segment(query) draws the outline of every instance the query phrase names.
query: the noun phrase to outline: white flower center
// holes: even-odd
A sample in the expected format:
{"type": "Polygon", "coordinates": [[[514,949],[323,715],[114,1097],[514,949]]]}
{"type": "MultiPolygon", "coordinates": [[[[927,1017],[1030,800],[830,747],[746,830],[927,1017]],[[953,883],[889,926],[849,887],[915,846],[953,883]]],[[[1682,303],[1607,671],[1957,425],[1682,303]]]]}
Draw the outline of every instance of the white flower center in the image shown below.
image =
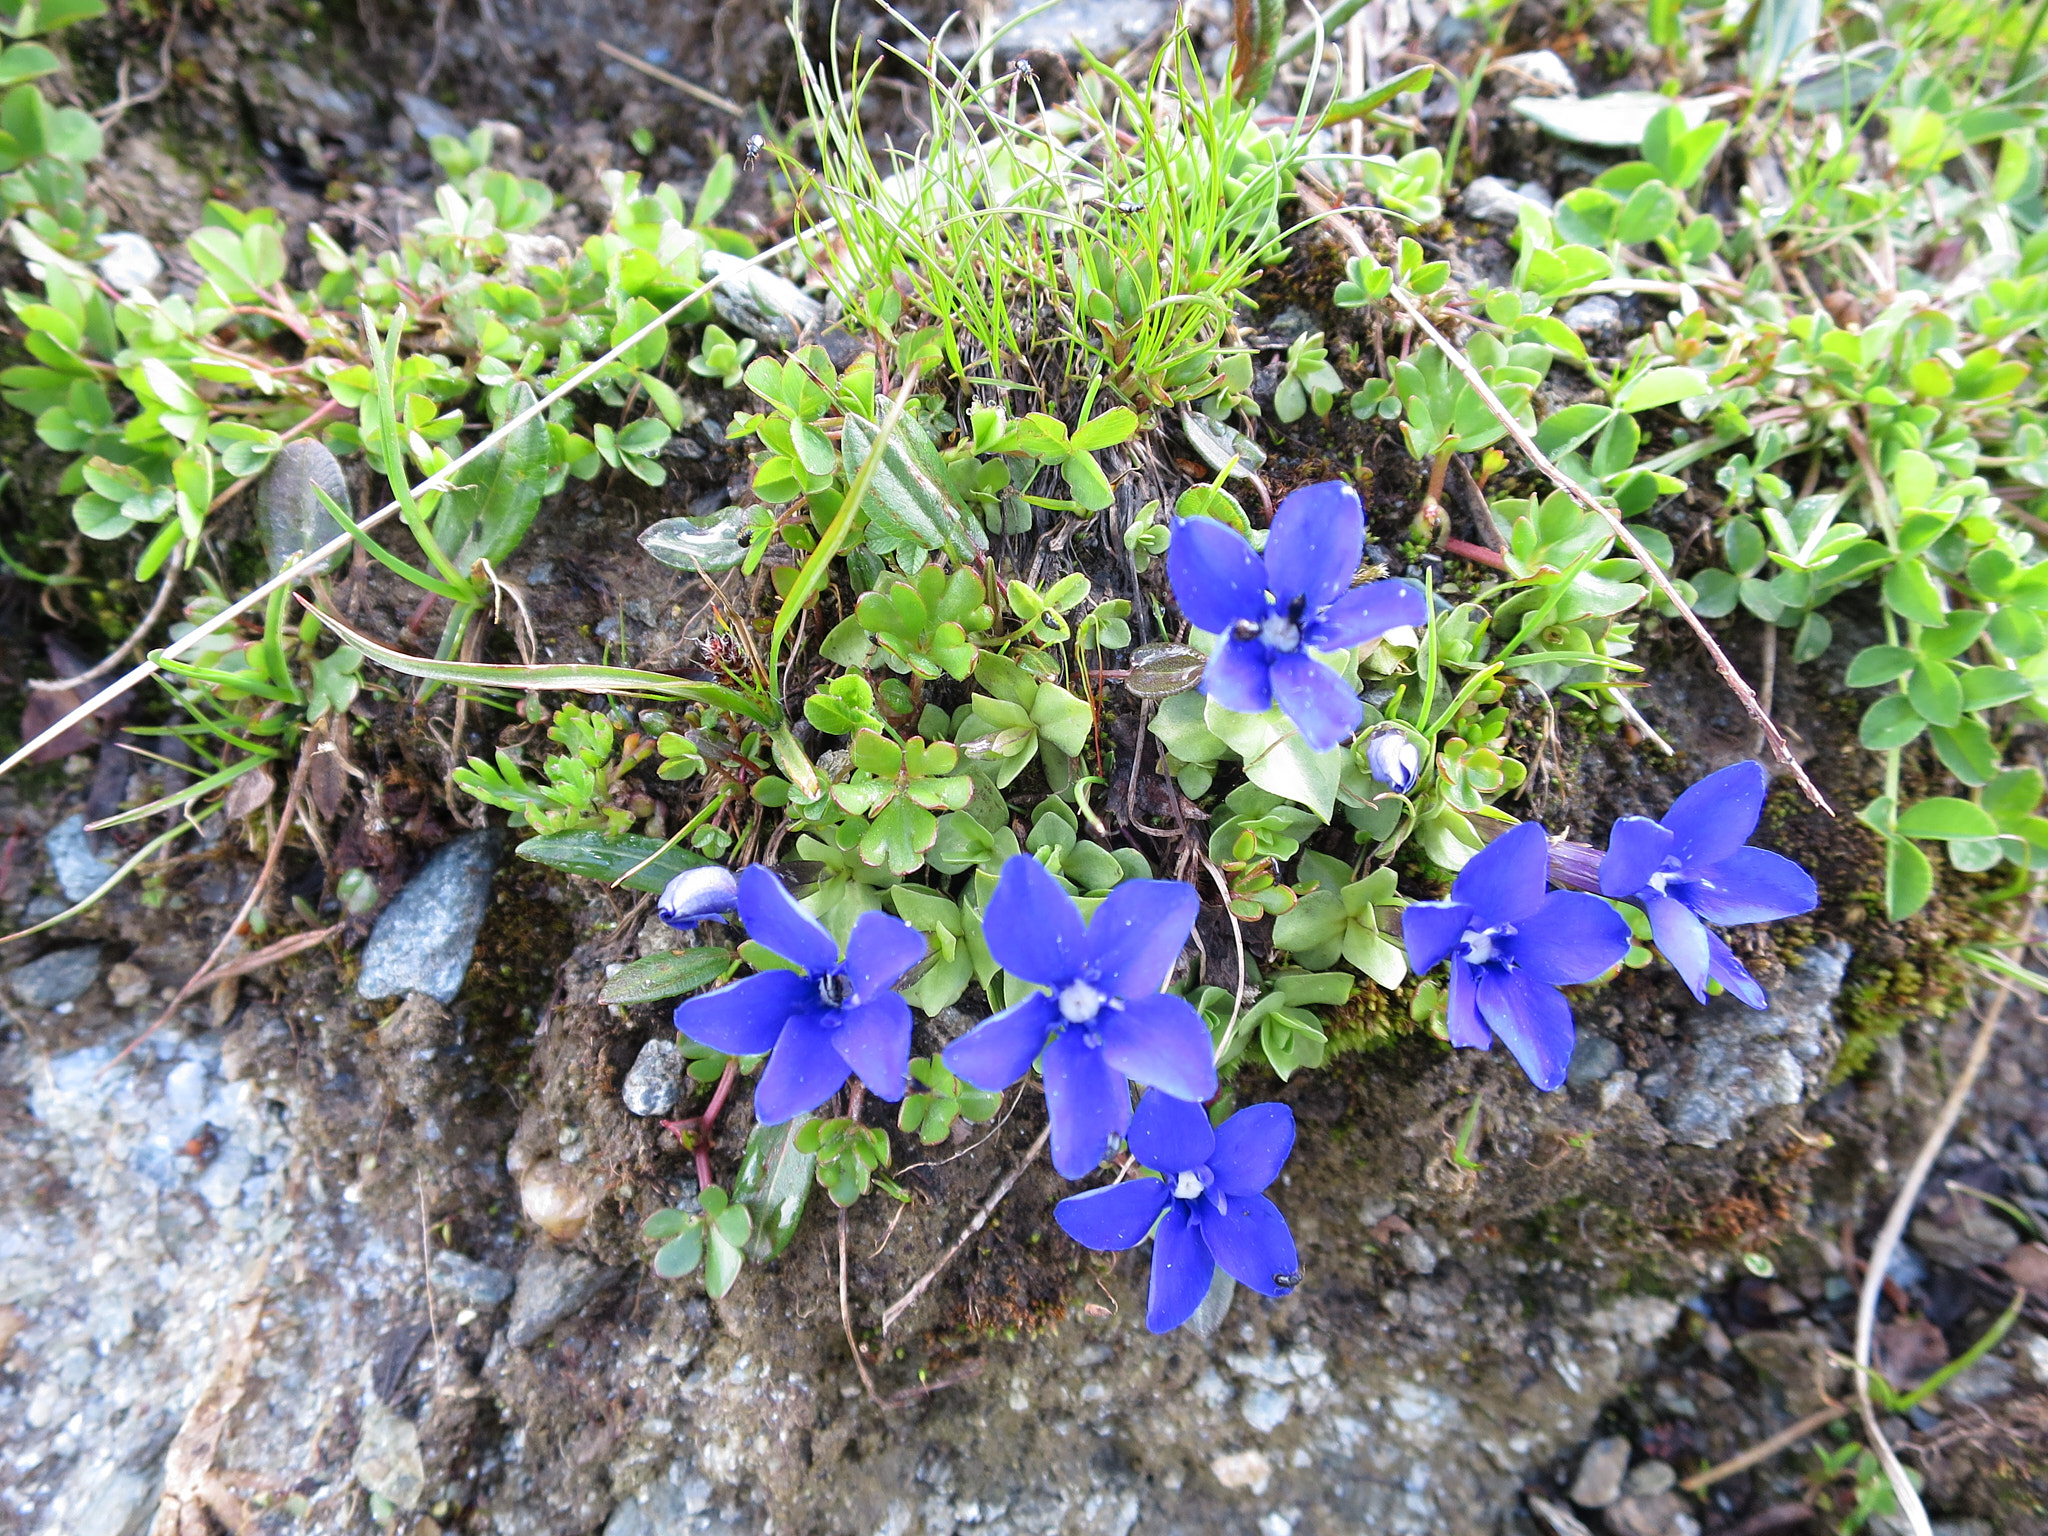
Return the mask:
{"type": "Polygon", "coordinates": [[[1098,1015],[1105,1000],[1105,995],[1084,980],[1074,980],[1058,993],[1057,1002],[1062,1018],[1070,1024],[1079,1024],[1091,1021],[1098,1015]]]}
{"type": "Polygon", "coordinates": [[[1669,882],[1676,877],[1675,871],[1659,870],[1650,875],[1648,882],[1648,887],[1659,894],[1665,894],[1669,882]]]}
{"type": "Polygon", "coordinates": [[[1173,1191],[1173,1198],[1185,1200],[1198,1198],[1204,1193],[1204,1186],[1198,1173],[1194,1170],[1186,1170],[1179,1173],[1173,1191]]]}
{"type": "Polygon", "coordinates": [[[1295,652],[1301,644],[1301,633],[1299,625],[1284,613],[1270,613],[1260,626],[1259,637],[1269,647],[1284,652],[1295,652]]]}
{"type": "Polygon", "coordinates": [[[1497,940],[1513,933],[1513,928],[1507,924],[1493,929],[1468,929],[1461,938],[1464,948],[1464,957],[1468,963],[1476,965],[1489,963],[1497,958],[1497,940]]]}

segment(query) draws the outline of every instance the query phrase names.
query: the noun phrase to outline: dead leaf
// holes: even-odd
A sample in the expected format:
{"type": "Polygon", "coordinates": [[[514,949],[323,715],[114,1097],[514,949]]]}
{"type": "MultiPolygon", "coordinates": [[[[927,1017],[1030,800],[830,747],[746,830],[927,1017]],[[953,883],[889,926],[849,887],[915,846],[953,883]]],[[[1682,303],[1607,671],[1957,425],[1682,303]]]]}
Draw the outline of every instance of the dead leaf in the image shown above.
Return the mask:
{"type": "Polygon", "coordinates": [[[229,820],[239,820],[267,806],[275,791],[275,779],[267,765],[254,768],[244,773],[228,787],[222,809],[229,820]]]}
{"type": "Polygon", "coordinates": [[[2005,1255],[2001,1262],[2007,1277],[2017,1286],[2037,1298],[2048,1298],[2048,1247],[2038,1242],[2023,1243],[2005,1255]]]}
{"type": "Polygon", "coordinates": [[[1950,1357],[1947,1343],[1940,1329],[1926,1319],[1901,1319],[1877,1329],[1874,1354],[1876,1367],[1895,1388],[1903,1389],[1918,1385],[1947,1363],[1950,1357]]]}

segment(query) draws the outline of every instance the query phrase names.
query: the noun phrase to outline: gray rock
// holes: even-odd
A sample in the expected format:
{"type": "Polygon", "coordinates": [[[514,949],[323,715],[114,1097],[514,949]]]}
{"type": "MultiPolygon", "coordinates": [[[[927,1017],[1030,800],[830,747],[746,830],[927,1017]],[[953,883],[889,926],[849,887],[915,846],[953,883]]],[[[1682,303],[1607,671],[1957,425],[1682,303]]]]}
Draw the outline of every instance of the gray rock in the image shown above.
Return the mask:
{"type": "Polygon", "coordinates": [[[1260,1385],[1249,1390],[1244,1396],[1240,1408],[1241,1415],[1247,1424],[1261,1434],[1269,1434],[1283,1422],[1292,1411],[1293,1404],[1291,1395],[1268,1386],[1260,1385]]]}
{"type": "Polygon", "coordinates": [[[88,1501],[65,1522],[66,1536],[135,1536],[144,1526],[157,1503],[160,1485],[159,1480],[128,1469],[117,1469],[103,1479],[88,1501]]]}
{"type": "Polygon", "coordinates": [[[1623,1485],[1623,1491],[1626,1496],[1639,1499],[1650,1498],[1669,1492],[1677,1485],[1676,1470],[1667,1461],[1651,1459],[1641,1462],[1630,1469],[1623,1485]]]}
{"type": "Polygon", "coordinates": [[[425,1489],[425,1472],[416,1424],[391,1411],[374,1393],[368,1395],[360,1436],[351,1460],[351,1470],[358,1484],[404,1511],[416,1508],[425,1489]]]}
{"type": "Polygon", "coordinates": [[[1850,952],[1845,945],[1821,946],[1811,950],[1774,990],[1769,1008],[1760,1012],[1724,996],[1701,1010],[1693,1030],[1693,1052],[1662,1109],[1673,1141],[1706,1149],[1733,1138],[1752,1116],[1770,1107],[1796,1105],[1808,1090],[1822,1087],[1833,1049],[1832,1014],[1850,952]]]}
{"type": "Polygon", "coordinates": [[[44,847],[64,896],[72,903],[83,901],[114,875],[116,867],[101,859],[92,851],[84,831],[84,815],[75,814],[58,823],[44,838],[44,847]]]}
{"type": "Polygon", "coordinates": [[[489,1308],[504,1303],[513,1293],[513,1278],[504,1271],[451,1250],[443,1249],[435,1253],[429,1266],[429,1276],[433,1287],[444,1295],[479,1308],[489,1308]]]}
{"type": "Polygon", "coordinates": [[[74,1001],[91,987],[97,977],[100,949],[96,944],[55,951],[7,973],[7,986],[16,999],[26,1006],[47,1009],[74,1001]]]}
{"type": "MultiPolygon", "coordinates": [[[[336,458],[323,444],[301,438],[288,443],[279,451],[257,489],[257,522],[273,576],[280,572],[291,557],[323,546],[345,532],[315,492],[322,491],[346,511],[352,504],[346,477],[336,458]]],[[[309,570],[332,572],[349,557],[346,545],[309,570]]]]}
{"type": "Polygon", "coordinates": [[[652,1117],[668,1114],[675,1106],[680,1092],[683,1060],[673,1039],[654,1038],[643,1045],[622,1086],[622,1101],[629,1112],[637,1116],[652,1117]]]}
{"type": "Polygon", "coordinates": [[[399,92],[396,97],[397,105],[409,120],[412,127],[423,139],[430,139],[436,136],[465,137],[468,131],[465,125],[444,107],[425,96],[409,92],[399,92]]]}
{"type": "Polygon", "coordinates": [[[582,1310],[621,1278],[624,1270],[605,1266],[581,1254],[540,1241],[529,1251],[519,1271],[507,1332],[509,1343],[522,1348],[540,1340],[557,1324],[582,1310]]]}
{"type": "Polygon", "coordinates": [[[1617,343],[1621,340],[1622,314],[1618,300],[1605,294],[1585,299],[1564,312],[1562,319],[1567,326],[1595,349],[1617,343]]]}
{"type": "Polygon", "coordinates": [[[1061,54],[1078,63],[1082,46],[1099,58],[1112,58],[1140,44],[1174,14],[1174,6],[1165,0],[1126,0],[1111,6],[1083,0],[1065,0],[1018,21],[1034,8],[1031,0],[1005,0],[985,27],[990,32],[1014,20],[1018,23],[1003,33],[998,44],[999,62],[1004,68],[1018,54],[1038,48],[1061,54]]]}
{"type": "Polygon", "coordinates": [[[164,265],[153,245],[141,235],[125,231],[105,233],[100,240],[108,253],[93,264],[96,270],[107,283],[123,294],[139,289],[151,289],[164,272],[164,265]]]}
{"type": "Polygon", "coordinates": [[[356,991],[368,1000],[420,992],[446,1005],[458,995],[487,906],[491,879],[502,845],[502,833],[493,828],[467,834],[441,847],[380,916],[365,948],[356,991]]]}
{"type": "Polygon", "coordinates": [[[1610,1436],[1591,1442],[1583,1455],[1569,1493],[1572,1502],[1582,1508],[1601,1509],[1613,1504],[1620,1496],[1622,1482],[1631,1454],[1630,1442],[1624,1436],[1610,1436]]]}
{"type": "Polygon", "coordinates": [[[709,1507],[712,1489],[708,1479],[690,1478],[683,1481],[661,1480],[648,1485],[619,1505],[604,1525],[604,1536],[667,1536],[691,1528],[686,1522],[709,1507]]]}
{"type": "Polygon", "coordinates": [[[1682,1497],[1673,1491],[1649,1497],[1623,1497],[1605,1510],[1606,1526],[1613,1536],[1700,1536],[1701,1527],[1682,1497]]]}
{"type": "Polygon", "coordinates": [[[1597,1035],[1583,1034],[1578,1037],[1568,1069],[1567,1082],[1570,1087],[1588,1087],[1605,1080],[1619,1068],[1622,1058],[1619,1047],[1612,1041],[1597,1035]]]}
{"type": "Polygon", "coordinates": [[[1929,1216],[1918,1217],[1909,1228],[1914,1241],[1930,1261],[1956,1270],[1996,1263],[2019,1244],[2019,1237],[2013,1228],[1975,1199],[1957,1197],[1950,1212],[1951,1222],[1946,1223],[1929,1216]]]}
{"type": "Polygon", "coordinates": [[[1932,1536],[1994,1536],[1993,1528],[1988,1521],[1977,1519],[1961,1519],[1949,1521],[1935,1521],[1931,1525],[1932,1536]]]}
{"type": "Polygon", "coordinates": [[[172,1114],[183,1119],[197,1118],[205,1106],[208,1087],[208,1072],[203,1062],[189,1060],[178,1063],[166,1076],[164,1084],[165,1104],[172,1114]]]}
{"type": "Polygon", "coordinates": [[[707,251],[702,258],[701,271],[707,279],[738,268],[737,275],[722,283],[712,291],[713,306],[721,320],[757,340],[781,347],[793,346],[802,333],[817,326],[823,315],[822,305],[785,278],[759,267],[745,268],[742,259],[720,251],[707,251]]]}
{"type": "Polygon", "coordinates": [[[1429,1243],[1419,1234],[1411,1230],[1396,1232],[1389,1242],[1397,1259],[1408,1272],[1419,1275],[1432,1275],[1437,1264],[1437,1256],[1429,1243]]]}
{"type": "Polygon", "coordinates": [[[1978,1361],[1942,1389],[1942,1396],[1952,1405],[1968,1406],[1989,1403],[2011,1395],[2017,1388],[2017,1375],[2014,1361],[1990,1355],[1978,1361]]]}
{"type": "Polygon", "coordinates": [[[1494,61],[1488,71],[1489,76],[1505,85],[1511,95],[1542,94],[1574,97],[1579,94],[1576,80],[1569,68],[1553,50],[1540,50],[1507,56],[1494,61]]]}
{"type": "Polygon", "coordinates": [[[1518,222],[1522,206],[1532,203],[1540,207],[1544,206],[1496,177],[1484,176],[1471,181],[1460,195],[1460,208],[1466,217],[1511,226],[1518,222]]]}
{"type": "Polygon", "coordinates": [[[1887,1277],[1909,1292],[1916,1289],[1926,1280],[1928,1273],[1926,1262],[1910,1245],[1902,1241],[1896,1246],[1886,1271],[1887,1277]]]}

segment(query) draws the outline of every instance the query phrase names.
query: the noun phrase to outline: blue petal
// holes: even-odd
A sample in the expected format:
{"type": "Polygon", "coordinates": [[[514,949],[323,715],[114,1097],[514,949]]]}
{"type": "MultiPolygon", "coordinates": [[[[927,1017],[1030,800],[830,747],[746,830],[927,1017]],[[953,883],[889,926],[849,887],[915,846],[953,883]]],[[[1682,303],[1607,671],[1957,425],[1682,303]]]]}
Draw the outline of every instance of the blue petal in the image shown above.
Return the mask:
{"type": "Polygon", "coordinates": [[[1231,1199],[1226,1213],[1207,1208],[1202,1209],[1199,1232],[1216,1263],[1241,1284],[1271,1298],[1289,1295],[1301,1270],[1297,1248],[1284,1217],[1272,1201],[1262,1195],[1231,1199]]]}
{"type": "Polygon", "coordinates": [[[1626,920],[1601,898],[1583,892],[1559,891],[1549,893],[1538,908],[1517,925],[1517,932],[1502,945],[1517,963],[1541,981],[1554,986],[1591,981],[1625,958],[1630,945],[1630,931],[1626,920]]]}
{"type": "Polygon", "coordinates": [[[1357,493],[1346,481],[1334,480],[1303,487],[1285,497],[1273,515],[1265,547],[1265,575],[1277,607],[1285,611],[1296,597],[1305,597],[1310,614],[1332,604],[1347,591],[1360,563],[1363,545],[1363,510],[1357,493]]]}
{"type": "Polygon", "coordinates": [[[1710,977],[1722,986],[1725,992],[1754,1009],[1762,1010],[1768,1007],[1767,994],[1717,934],[1706,930],[1710,977]]]}
{"type": "Polygon", "coordinates": [[[1427,623],[1427,600],[1421,588],[1406,580],[1392,579],[1366,583],[1343,594],[1303,629],[1306,642],[1320,651],[1335,651],[1361,645],[1403,625],[1421,630],[1427,623]]]}
{"type": "Polygon", "coordinates": [[[1461,957],[1451,961],[1447,1001],[1448,1040],[1455,1047],[1488,1050],[1493,1042],[1493,1036],[1479,1016],[1477,1001],[1477,971],[1461,957]]]}
{"type": "Polygon", "coordinates": [[[1558,990],[1522,972],[1511,972],[1495,965],[1480,970],[1477,991],[1478,1008],[1489,1026],[1508,1047],[1538,1090],[1553,1091],[1562,1085],[1575,1043],[1575,1028],[1569,1005],[1558,990]]]}
{"type": "Polygon", "coordinates": [[[1157,993],[1165,984],[1192,931],[1201,903],[1195,889],[1184,881],[1128,880],[1116,886],[1097,908],[1087,928],[1088,970],[1095,984],[1115,997],[1134,998],[1157,993]]]}
{"type": "Polygon", "coordinates": [[[1199,1309],[1209,1290],[1216,1266],[1208,1248],[1200,1239],[1199,1230],[1190,1223],[1185,1205],[1175,1203],[1165,1214],[1154,1233],[1152,1266],[1147,1311],[1147,1328],[1154,1333],[1167,1333],[1183,1324],[1199,1309]]]}
{"type": "Polygon", "coordinates": [[[1224,708],[1247,714],[1262,714],[1272,706],[1272,691],[1267,648],[1261,641],[1226,638],[1217,643],[1206,665],[1200,690],[1224,708]]]}
{"type": "Polygon", "coordinates": [[[731,914],[737,907],[737,881],[731,872],[722,866],[708,864],[680,872],[665,885],[656,909],[663,922],[678,929],[687,929],[702,921],[731,914]]]}
{"type": "Polygon", "coordinates": [[[1539,823],[1524,822],[1503,833],[1467,863],[1452,885],[1452,900],[1465,903],[1475,912],[1475,926],[1486,927],[1518,923],[1537,909],[1548,887],[1549,852],[1547,835],[1539,823]]]}
{"type": "Polygon", "coordinates": [[[1284,715],[1297,726],[1303,739],[1313,751],[1326,753],[1355,732],[1363,721],[1363,705],[1355,691],[1330,667],[1299,650],[1276,655],[1270,669],[1273,697],[1284,715]]]}
{"type": "Polygon", "coordinates": [[[1708,930],[1692,910],[1672,897],[1652,891],[1644,891],[1638,899],[1649,919],[1653,937],[1660,954],[1678,972],[1698,1001],[1705,1003],[1708,997],[1706,985],[1709,973],[1708,930]]]}
{"type": "Polygon", "coordinates": [[[1216,1093],[1217,1079],[1210,1033],[1193,1006],[1177,995],[1159,993],[1124,1001],[1120,1007],[1106,1007],[1095,1022],[1101,1039],[1100,1054],[1112,1069],[1183,1100],[1204,1101],[1216,1093]]]}
{"type": "Polygon", "coordinates": [[[1033,856],[1019,853],[1006,860],[983,917],[983,935],[992,956],[1003,969],[1020,979],[1056,988],[1080,975],[1087,955],[1084,926],[1073,899],[1033,856]]]}
{"type": "Polygon", "coordinates": [[[1817,884],[1805,870],[1788,858],[1765,849],[1744,847],[1708,868],[1691,882],[1674,882],[1669,890],[1707,921],[1726,926],[1772,921],[1809,912],[1818,904],[1817,884]]]}
{"type": "Polygon", "coordinates": [[[816,975],[830,973],[837,965],[840,957],[837,942],[821,923],[798,905],[776,874],[759,864],[749,866],[739,877],[738,909],[750,937],[774,953],[816,975]]]}
{"type": "Polygon", "coordinates": [[[1126,1077],[1107,1063],[1104,1051],[1086,1046],[1077,1030],[1067,1029],[1045,1048],[1043,1064],[1045,1091],[1052,1130],[1051,1147],[1053,1166],[1065,1179],[1081,1179],[1101,1163],[1113,1138],[1123,1135],[1132,1117],[1126,1077]]]}
{"type": "Polygon", "coordinates": [[[1466,931],[1475,923],[1476,916],[1470,907],[1459,901],[1414,902],[1400,911],[1402,938],[1413,970],[1419,975],[1429,971],[1457,947],[1466,931]]]}
{"type": "Polygon", "coordinates": [[[774,1126],[820,1106],[845,1084],[849,1067],[834,1046],[833,1032],[820,1022],[830,1015],[800,1014],[790,1018],[755,1088],[754,1111],[758,1123],[774,1126]]]}
{"type": "Polygon", "coordinates": [[[1054,1001],[1044,993],[1035,993],[1018,1004],[991,1017],[943,1050],[942,1060],[947,1069],[966,1082],[985,1091],[1000,1092],[1026,1075],[1044,1047],[1049,1035],[1062,1022],[1054,1001]]]}
{"type": "Polygon", "coordinates": [[[1125,1182],[1062,1199],[1055,1208],[1055,1219],[1064,1232],[1083,1247],[1098,1251],[1121,1251],[1134,1247],[1149,1234],[1162,1211],[1171,1203],[1167,1185],[1156,1179],[1138,1177],[1125,1182]]]}
{"type": "Polygon", "coordinates": [[[885,992],[862,1005],[841,1011],[839,1027],[831,1032],[833,1045],[843,1061],[876,1097],[895,1102],[904,1096],[910,1047],[912,1022],[908,1003],[899,993],[885,992]]]}
{"type": "Polygon", "coordinates": [[[1204,517],[1173,520],[1166,565],[1175,600],[1188,620],[1198,628],[1215,633],[1227,632],[1239,619],[1260,623],[1268,614],[1266,568],[1247,541],[1223,523],[1204,517]]]}
{"type": "Polygon", "coordinates": [[[1608,848],[1599,869],[1599,884],[1604,895],[1617,898],[1629,898],[1647,885],[1651,876],[1661,869],[1675,842],[1675,836],[1658,822],[1642,816],[1629,816],[1618,819],[1611,828],[1608,848]]]}
{"type": "Polygon", "coordinates": [[[1230,1197],[1258,1195],[1277,1178],[1295,1143],[1295,1125],[1292,1110],[1284,1104],[1264,1103],[1243,1108],[1215,1129],[1215,1150],[1208,1160],[1220,1188],[1230,1197]]]}
{"type": "Polygon", "coordinates": [[[1684,873],[1693,874],[1723,860],[1747,842],[1759,818],[1769,782],[1764,769],[1755,761],[1744,761],[1710,774],[1683,792],[1660,820],[1675,836],[1674,852],[1684,873]]]}
{"type": "Polygon", "coordinates": [[[928,945],[924,936],[908,924],[885,913],[871,911],[860,915],[851,930],[842,971],[850,985],[850,998],[854,1003],[872,1001],[882,996],[906,972],[924,958],[928,945]]]}
{"type": "Polygon", "coordinates": [[[1216,1146],[1216,1135],[1203,1108],[1198,1104],[1156,1090],[1144,1094],[1131,1121],[1126,1142],[1142,1166],[1170,1175],[1209,1164],[1216,1146]]]}
{"type": "Polygon", "coordinates": [[[804,975],[775,969],[751,976],[726,987],[685,1000],[675,1009],[674,1022],[678,1032],[698,1043],[731,1055],[759,1055],[773,1048],[791,1014],[817,1008],[817,983],[804,975]]]}

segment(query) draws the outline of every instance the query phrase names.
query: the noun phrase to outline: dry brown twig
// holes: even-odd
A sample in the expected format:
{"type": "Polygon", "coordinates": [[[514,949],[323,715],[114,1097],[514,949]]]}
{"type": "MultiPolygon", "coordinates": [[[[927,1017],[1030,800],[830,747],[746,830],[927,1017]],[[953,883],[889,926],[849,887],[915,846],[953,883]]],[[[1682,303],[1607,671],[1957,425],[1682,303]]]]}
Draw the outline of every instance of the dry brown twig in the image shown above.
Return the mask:
{"type": "MultiPolygon", "coordinates": [[[[1584,509],[1603,520],[1701,642],[1722,679],[1752,717],[1772,751],[1814,806],[1833,816],[1832,807],[1792,755],[1789,744],[1708,629],[1680,595],[1667,574],[1614,509],[1593,496],[1556,466],[1507,410],[1460,348],[1447,340],[1415,303],[1396,285],[1391,296],[1411,322],[1441,350],[1446,359],[1478,396],[1533,466],[1584,509]]],[[[1330,216],[1339,210],[1304,179],[1296,187],[1306,211],[1318,218],[1360,257],[1373,255],[1361,232],[1347,220],[1330,216]]]]}

